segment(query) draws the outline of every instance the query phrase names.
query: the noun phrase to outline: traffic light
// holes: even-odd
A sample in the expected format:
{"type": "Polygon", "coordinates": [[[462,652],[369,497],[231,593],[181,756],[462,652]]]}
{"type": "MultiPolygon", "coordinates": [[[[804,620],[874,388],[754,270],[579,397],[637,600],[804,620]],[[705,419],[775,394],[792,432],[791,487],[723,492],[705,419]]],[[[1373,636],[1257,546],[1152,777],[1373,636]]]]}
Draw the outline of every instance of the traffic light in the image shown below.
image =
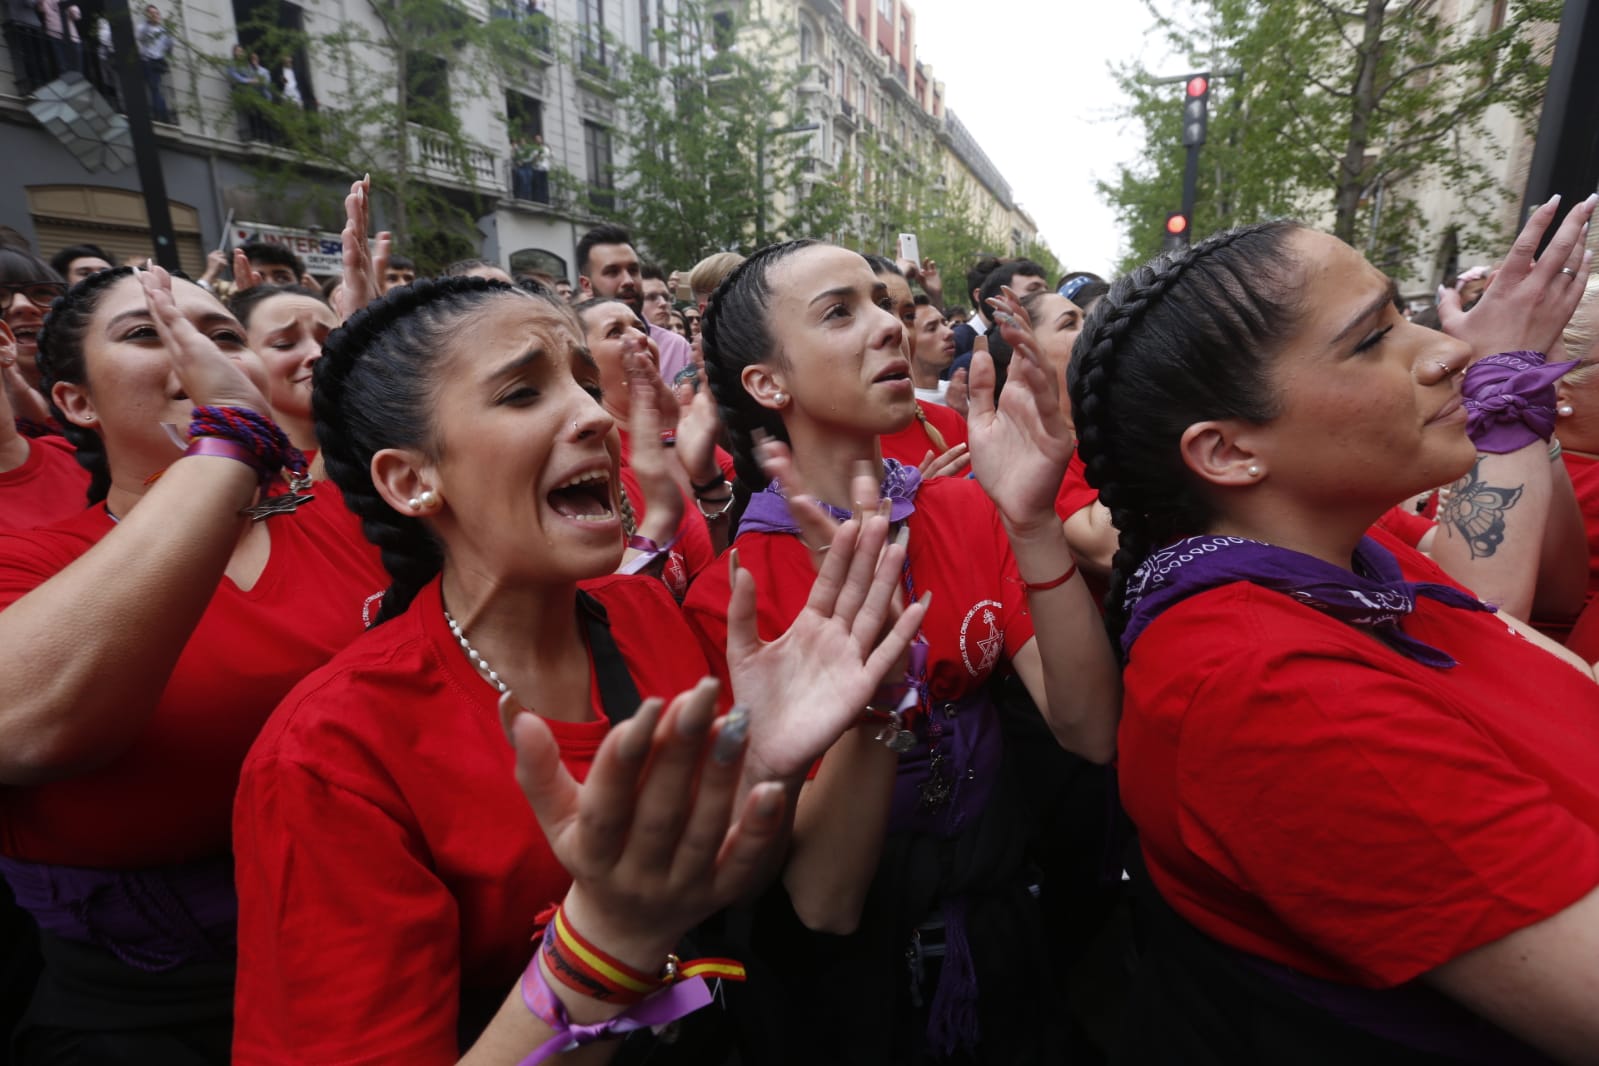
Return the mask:
{"type": "Polygon", "coordinates": [[[1185,212],[1170,212],[1166,218],[1162,243],[1162,252],[1178,251],[1186,248],[1190,241],[1190,218],[1185,212]]]}
{"type": "Polygon", "coordinates": [[[1190,147],[1205,144],[1208,115],[1208,97],[1210,85],[1209,72],[1190,76],[1185,84],[1185,98],[1182,125],[1182,145],[1190,147]]]}

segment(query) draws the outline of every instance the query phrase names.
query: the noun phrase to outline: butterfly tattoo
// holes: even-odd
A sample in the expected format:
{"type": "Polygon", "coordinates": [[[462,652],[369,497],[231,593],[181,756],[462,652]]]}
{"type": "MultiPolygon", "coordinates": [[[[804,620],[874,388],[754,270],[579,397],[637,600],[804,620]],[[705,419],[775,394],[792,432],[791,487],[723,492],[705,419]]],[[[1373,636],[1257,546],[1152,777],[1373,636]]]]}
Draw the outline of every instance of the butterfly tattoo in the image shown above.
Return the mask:
{"type": "Polygon", "coordinates": [[[1506,514],[1520,499],[1524,486],[1498,487],[1486,484],[1479,475],[1480,459],[1473,469],[1453,485],[1438,512],[1439,525],[1458,532],[1466,541],[1473,559],[1493,556],[1504,539],[1506,531],[1506,514]]]}

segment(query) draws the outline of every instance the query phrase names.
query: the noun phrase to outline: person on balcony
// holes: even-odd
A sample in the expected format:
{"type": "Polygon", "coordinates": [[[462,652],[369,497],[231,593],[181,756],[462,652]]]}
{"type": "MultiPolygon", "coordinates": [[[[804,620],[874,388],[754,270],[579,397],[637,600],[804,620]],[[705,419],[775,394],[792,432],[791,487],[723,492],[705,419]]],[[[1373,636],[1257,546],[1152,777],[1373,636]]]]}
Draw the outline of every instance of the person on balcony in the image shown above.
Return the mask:
{"type": "Polygon", "coordinates": [[[163,82],[173,41],[170,33],[163,22],[160,10],[155,4],[148,4],[145,9],[145,20],[135,28],[135,39],[149,96],[153,121],[172,125],[172,116],[163,93],[163,82]]]}

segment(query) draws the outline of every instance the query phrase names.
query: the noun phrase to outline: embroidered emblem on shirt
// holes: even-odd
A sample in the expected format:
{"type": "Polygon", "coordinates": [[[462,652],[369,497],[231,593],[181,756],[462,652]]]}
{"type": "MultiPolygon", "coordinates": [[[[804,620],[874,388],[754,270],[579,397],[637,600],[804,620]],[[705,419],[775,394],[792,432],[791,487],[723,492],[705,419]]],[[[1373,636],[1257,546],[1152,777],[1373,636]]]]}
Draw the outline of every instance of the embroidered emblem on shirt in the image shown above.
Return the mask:
{"type": "Polygon", "coordinates": [[[983,600],[973,606],[967,613],[961,625],[959,643],[963,663],[972,677],[982,677],[993,667],[1003,650],[1004,636],[997,624],[998,618],[996,611],[1004,606],[999,601],[983,600]],[[974,619],[980,623],[977,632],[970,632],[974,619]],[[974,649],[978,657],[975,664],[972,657],[974,649]]]}

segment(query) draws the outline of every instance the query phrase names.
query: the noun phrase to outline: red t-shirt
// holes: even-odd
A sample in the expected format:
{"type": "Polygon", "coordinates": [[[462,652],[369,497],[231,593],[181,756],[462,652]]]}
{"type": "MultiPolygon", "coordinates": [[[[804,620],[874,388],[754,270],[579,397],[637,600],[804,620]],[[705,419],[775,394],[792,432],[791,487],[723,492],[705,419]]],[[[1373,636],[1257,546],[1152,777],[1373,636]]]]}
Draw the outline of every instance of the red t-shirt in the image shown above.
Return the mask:
{"type": "Polygon", "coordinates": [[[1586,528],[1590,558],[1587,598],[1591,603],[1599,591],[1599,459],[1564,450],[1562,457],[1573,486],[1586,528]]]}
{"type": "MultiPolygon", "coordinates": [[[[1146,861],[1160,893],[1191,923],[1225,944],[1326,980],[1370,987],[1392,987],[1565,908],[1599,885],[1599,684],[1509,631],[1495,615],[1452,608],[1422,597],[1402,629],[1459,660],[1452,670],[1419,665],[1366,633],[1275,592],[1242,581],[1195,596],[1160,614],[1132,648],[1119,739],[1119,773],[1123,802],[1138,828],[1146,861]]],[[[1371,534],[1397,555],[1408,579],[1454,584],[1434,563],[1379,531],[1371,534]]]]}
{"type": "Polygon", "coordinates": [[[926,415],[928,422],[943,436],[944,448],[937,447],[920,420],[915,418],[902,430],[879,437],[883,457],[896,460],[910,467],[919,467],[930,450],[937,456],[959,444],[968,443],[968,434],[965,419],[945,405],[917,401],[917,406],[926,415]]]}
{"type": "Polygon", "coordinates": [[[1396,505],[1383,514],[1376,525],[1413,549],[1417,547],[1426,534],[1434,528],[1434,521],[1402,505],[1396,505]]]}
{"type": "MultiPolygon", "coordinates": [[[[678,541],[670,550],[662,571],[662,579],[678,601],[683,599],[689,585],[697,575],[714,561],[715,556],[707,524],[691,493],[683,489],[684,507],[683,518],[678,528],[678,541]]],[[[630,465],[630,438],[627,432],[619,430],[621,442],[619,475],[638,524],[642,526],[646,510],[645,494],[637,477],[630,465]]]]}
{"type": "Polygon", "coordinates": [[[1080,510],[1098,502],[1098,492],[1086,482],[1086,466],[1078,452],[1074,450],[1066,470],[1055,504],[1056,515],[1063,521],[1080,510]]]}
{"type": "MultiPolygon", "coordinates": [[[[389,584],[372,545],[349,537],[350,516],[328,486],[294,514],[270,518],[271,551],[264,571],[248,592],[224,577],[183,650],[151,719],[138,738],[109,764],[87,773],[39,785],[0,789],[0,852],[23,860],[88,867],[137,868],[228,854],[231,802],[240,766],[254,738],[283,693],[362,633],[364,605],[389,584]]],[[[0,609],[4,609],[78,559],[115,527],[101,504],[51,528],[0,536],[0,609]]],[[[138,625],[138,618],[85,621],[84,625],[138,625]]]]}
{"type": "Polygon", "coordinates": [[[86,496],[90,475],[76,460],[74,448],[62,437],[43,436],[29,439],[29,455],[19,467],[0,474],[0,531],[26,530],[59,522],[84,510],[87,505],[86,496]]]}
{"type": "MultiPolygon", "coordinates": [[[[977,482],[963,478],[939,478],[922,484],[909,520],[908,560],[914,594],[934,593],[922,630],[929,643],[929,696],[934,701],[955,700],[984,683],[1002,655],[1012,657],[1034,634],[1023,585],[997,510],[977,482]]],[[[795,535],[750,532],[736,537],[740,565],[751,572],[757,583],[757,630],[762,639],[772,641],[784,633],[807,601],[815,575],[807,549],[795,535]]],[[[726,615],[730,581],[726,566],[710,567],[692,587],[684,608],[702,643],[708,662],[726,679],[726,615]]]]}
{"type": "MultiPolygon", "coordinates": [[[[407,613],[371,631],[289,693],[264,729],[242,772],[234,823],[240,910],[234,1061],[240,1063],[454,1063],[458,1057],[456,1022],[461,988],[507,993],[530,957],[536,915],[564,896],[571,878],[556,860],[514,778],[514,753],[500,725],[496,691],[472,667],[445,625],[439,581],[421,591],[407,613]]],[[[610,629],[641,697],[670,697],[694,685],[707,671],[678,608],[660,582],[645,577],[611,576],[584,585],[607,611],[610,629]]],[[[610,725],[596,697],[591,722],[549,722],[567,768],[581,781],[610,725]]]]}

